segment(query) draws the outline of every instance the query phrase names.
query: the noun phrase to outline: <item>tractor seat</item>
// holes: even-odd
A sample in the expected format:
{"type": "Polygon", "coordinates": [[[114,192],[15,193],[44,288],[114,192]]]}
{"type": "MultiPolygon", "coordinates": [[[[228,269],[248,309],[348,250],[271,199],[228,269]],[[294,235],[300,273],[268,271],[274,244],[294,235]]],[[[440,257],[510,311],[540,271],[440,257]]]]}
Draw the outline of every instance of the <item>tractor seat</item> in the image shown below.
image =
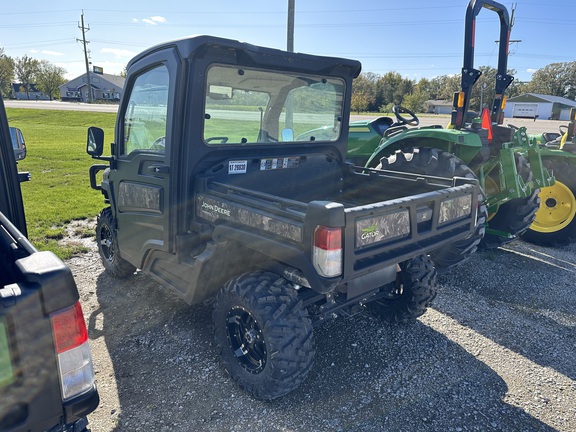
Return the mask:
{"type": "Polygon", "coordinates": [[[385,131],[394,124],[394,120],[392,118],[388,117],[379,117],[371,122],[374,128],[379,135],[383,136],[385,131]]]}
{"type": "Polygon", "coordinates": [[[542,135],[544,143],[549,143],[553,141],[557,140],[562,137],[561,136],[559,133],[555,132],[544,132],[542,135]]]}

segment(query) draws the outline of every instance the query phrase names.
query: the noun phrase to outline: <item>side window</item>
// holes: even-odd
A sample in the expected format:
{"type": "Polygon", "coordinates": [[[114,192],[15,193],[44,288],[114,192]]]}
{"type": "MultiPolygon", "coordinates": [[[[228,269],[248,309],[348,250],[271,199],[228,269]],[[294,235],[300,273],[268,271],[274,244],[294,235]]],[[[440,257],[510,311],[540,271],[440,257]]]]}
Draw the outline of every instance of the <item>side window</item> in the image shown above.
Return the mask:
{"type": "Polygon", "coordinates": [[[135,151],[157,152],[162,153],[166,151],[166,127],[169,81],[168,67],[162,65],[145,72],[137,77],[132,88],[124,120],[124,141],[123,154],[129,154],[135,151]]]}

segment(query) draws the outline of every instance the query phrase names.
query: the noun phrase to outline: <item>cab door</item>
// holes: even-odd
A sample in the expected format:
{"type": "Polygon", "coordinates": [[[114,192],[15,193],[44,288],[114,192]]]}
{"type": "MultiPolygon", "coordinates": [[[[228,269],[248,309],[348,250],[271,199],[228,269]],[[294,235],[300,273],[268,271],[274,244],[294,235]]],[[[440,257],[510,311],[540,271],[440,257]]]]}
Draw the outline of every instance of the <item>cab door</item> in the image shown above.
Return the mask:
{"type": "MultiPolygon", "coordinates": [[[[136,266],[141,267],[147,252],[154,250],[171,252],[173,247],[172,232],[170,225],[173,193],[171,189],[173,133],[171,114],[174,102],[174,91],[177,68],[177,56],[174,50],[165,50],[149,55],[139,62],[145,63],[140,72],[131,73],[127,85],[127,91],[122,103],[116,126],[116,154],[115,169],[110,169],[109,180],[113,196],[111,201],[116,218],[118,246],[122,257],[136,266]]],[[[138,69],[138,61],[129,69],[138,69]]]]}

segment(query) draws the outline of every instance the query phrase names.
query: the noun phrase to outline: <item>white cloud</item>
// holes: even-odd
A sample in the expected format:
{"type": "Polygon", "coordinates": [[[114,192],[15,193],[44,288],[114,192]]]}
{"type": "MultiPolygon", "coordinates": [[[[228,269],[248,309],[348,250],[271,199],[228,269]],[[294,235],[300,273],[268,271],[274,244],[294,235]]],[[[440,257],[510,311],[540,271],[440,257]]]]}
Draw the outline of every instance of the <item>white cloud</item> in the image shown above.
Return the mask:
{"type": "MultiPolygon", "coordinates": [[[[166,23],[167,21],[167,19],[161,16],[153,16],[151,17],[142,19],[141,21],[148,24],[152,25],[156,25],[159,23],[166,23]]],[[[133,19],[133,21],[138,22],[138,20],[137,19],[133,19]]]]}
{"type": "Polygon", "coordinates": [[[41,53],[46,55],[57,56],[64,56],[65,54],[61,52],[52,51],[48,50],[42,50],[41,53]]]}
{"type": "Polygon", "coordinates": [[[529,67],[526,71],[529,73],[533,74],[534,73],[539,69],[530,68],[529,67]]]}
{"type": "Polygon", "coordinates": [[[132,51],[124,49],[110,48],[104,48],[99,52],[106,54],[113,54],[115,58],[119,59],[126,58],[130,59],[136,55],[136,53],[132,51]]]}

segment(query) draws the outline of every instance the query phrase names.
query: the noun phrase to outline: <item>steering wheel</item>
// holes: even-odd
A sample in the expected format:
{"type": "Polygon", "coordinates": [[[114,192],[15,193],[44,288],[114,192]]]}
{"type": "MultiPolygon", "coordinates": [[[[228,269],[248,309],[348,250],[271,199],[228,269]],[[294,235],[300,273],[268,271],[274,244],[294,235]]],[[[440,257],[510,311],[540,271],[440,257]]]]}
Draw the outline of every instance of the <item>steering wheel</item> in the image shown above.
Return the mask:
{"type": "Polygon", "coordinates": [[[397,125],[402,125],[406,124],[412,126],[419,126],[419,120],[415,114],[411,111],[404,107],[397,105],[393,106],[393,112],[396,117],[397,121],[397,125]],[[410,118],[406,118],[401,115],[406,114],[410,115],[410,118]]]}
{"type": "Polygon", "coordinates": [[[207,143],[209,143],[212,141],[221,141],[218,143],[222,144],[227,143],[228,139],[228,137],[220,136],[216,136],[218,137],[210,137],[205,139],[206,144],[207,143]]]}
{"type": "Polygon", "coordinates": [[[151,150],[159,150],[164,151],[165,149],[165,136],[161,136],[154,140],[150,147],[151,150]]]}

